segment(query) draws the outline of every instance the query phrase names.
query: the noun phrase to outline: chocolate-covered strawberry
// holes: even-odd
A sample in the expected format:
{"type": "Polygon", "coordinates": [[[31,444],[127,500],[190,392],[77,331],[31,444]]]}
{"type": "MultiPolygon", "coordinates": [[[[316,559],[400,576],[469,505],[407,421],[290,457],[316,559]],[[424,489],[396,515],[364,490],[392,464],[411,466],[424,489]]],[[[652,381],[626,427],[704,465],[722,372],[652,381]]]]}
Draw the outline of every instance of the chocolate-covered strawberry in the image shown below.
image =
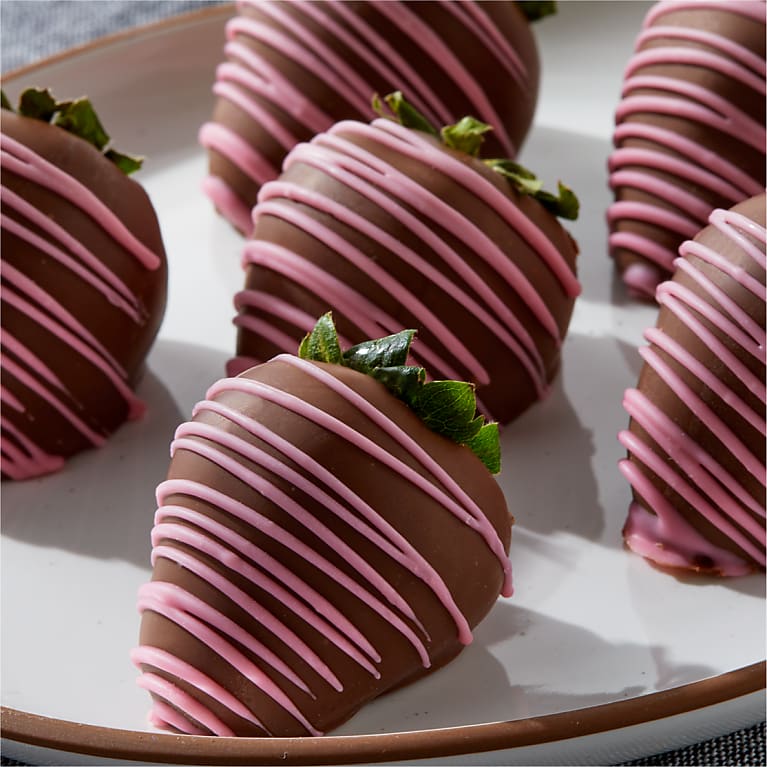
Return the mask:
{"type": "Polygon", "coordinates": [[[100,446],[121,423],[144,411],[133,390],[165,309],[166,261],[159,227],[151,202],[141,186],[126,175],[139,167],[141,161],[108,148],[109,139],[87,99],[59,102],[47,91],[33,89],[23,92],[16,112],[3,96],[2,133],[0,137],[2,180],[2,475],[21,480],[53,471],[63,466],[64,459],[88,447],[100,446]]]}
{"type": "Polygon", "coordinates": [[[254,213],[254,237],[245,245],[246,288],[236,296],[238,340],[239,369],[291,348],[312,328],[312,317],[332,309],[340,334],[351,343],[406,327],[419,329],[418,360],[437,377],[475,381],[482,411],[506,423],[545,394],[560,362],[560,349],[580,286],[575,275],[576,245],[557,219],[557,214],[575,217],[578,200],[562,184],[557,197],[541,190],[539,181],[529,172],[509,160],[482,160],[476,155],[490,127],[469,117],[439,132],[397,93],[386,98],[397,119],[381,118],[370,124],[346,120],[292,150],[280,178],[264,186],[254,213]]]}
{"type": "Polygon", "coordinates": [[[674,278],[658,287],[659,314],[657,326],[645,332],[650,345],[641,351],[645,362],[636,388],[626,392],[624,404],[631,417],[630,428],[619,436],[629,455],[620,468],[632,486],[634,498],[624,530],[626,544],[637,553],[665,566],[729,576],[765,568],[765,399],[765,364],[766,258],[765,199],[764,193],[726,210],[718,209],[710,215],[710,224],[681,247],[674,278]]]}
{"type": "Polygon", "coordinates": [[[610,249],[630,293],[652,301],[657,284],[671,276],[678,247],[706,225],[709,214],[716,208],[726,209],[748,197],[760,194],[765,188],[765,2],[741,0],[664,0],[650,8],[626,70],[621,100],[616,110],[615,149],[610,159],[610,181],[616,200],[607,213],[610,224],[610,249]]]}
{"type": "Polygon", "coordinates": [[[342,119],[370,120],[374,115],[370,107],[370,95],[401,89],[432,122],[445,125],[468,113],[496,126],[492,153],[514,156],[529,129],[536,105],[539,79],[539,59],[529,20],[551,12],[555,3],[525,2],[426,1],[276,2],[269,0],[240,0],[235,17],[227,25],[226,61],[218,67],[213,92],[219,97],[211,121],[201,129],[200,140],[210,153],[210,174],[203,186],[219,211],[246,236],[251,233],[250,213],[261,185],[278,176],[286,152],[342,119]]]}
{"type": "Polygon", "coordinates": [[[512,520],[492,471],[499,471],[498,426],[476,415],[471,384],[452,381],[426,381],[423,369],[406,365],[412,330],[342,350],[330,317],[325,315],[301,345],[299,356],[285,354],[214,385],[175,436],[167,480],[160,485],[152,542],[153,577],[140,591],[138,602],[142,615],[140,645],[131,656],[143,672],[138,681],[155,699],[151,718],[157,725],[196,734],[297,736],[322,734],[341,724],[374,697],[423,676],[450,661],[472,640],[472,630],[501,594],[511,594],[509,551],[512,520]]]}

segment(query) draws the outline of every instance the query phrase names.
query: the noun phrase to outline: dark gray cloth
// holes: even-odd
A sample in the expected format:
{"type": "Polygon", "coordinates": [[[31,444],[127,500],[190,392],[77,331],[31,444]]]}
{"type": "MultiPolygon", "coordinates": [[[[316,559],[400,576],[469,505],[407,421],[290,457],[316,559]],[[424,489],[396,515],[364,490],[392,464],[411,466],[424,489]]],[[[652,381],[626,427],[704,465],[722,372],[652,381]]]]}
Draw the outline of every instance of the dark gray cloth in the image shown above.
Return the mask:
{"type": "MultiPolygon", "coordinates": [[[[158,20],[172,15],[208,5],[219,4],[223,0],[0,0],[0,47],[3,73],[8,72],[38,59],[109,33],[158,20]]],[[[756,726],[684,749],[630,762],[634,765],[765,765],[765,727],[763,723],[756,726]]],[[[2,765],[19,764],[11,760],[2,759],[2,765]]]]}

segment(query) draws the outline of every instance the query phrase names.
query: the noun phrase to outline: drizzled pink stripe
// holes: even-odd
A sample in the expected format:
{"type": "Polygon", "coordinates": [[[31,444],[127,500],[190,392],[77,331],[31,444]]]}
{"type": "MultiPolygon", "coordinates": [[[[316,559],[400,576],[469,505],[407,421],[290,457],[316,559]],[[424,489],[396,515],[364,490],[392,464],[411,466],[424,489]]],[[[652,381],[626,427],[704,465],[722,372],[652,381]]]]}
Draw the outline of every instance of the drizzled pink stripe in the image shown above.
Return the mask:
{"type": "Polygon", "coordinates": [[[497,137],[508,156],[514,156],[517,150],[510,138],[503,122],[477,80],[472,75],[461,60],[436,33],[404,4],[398,0],[391,0],[377,4],[376,9],[385,16],[394,24],[412,41],[426,50],[474,105],[478,114],[484,116],[486,121],[494,126],[497,137]]]}
{"type": "Polygon", "coordinates": [[[113,212],[92,192],[80,182],[22,144],[3,133],[0,137],[2,149],[2,165],[9,171],[41,186],[59,195],[79,208],[138,260],[147,269],[154,270],[160,268],[161,262],[159,256],[138,240],[113,212]]]}
{"type": "MultiPolygon", "coordinates": [[[[491,314],[472,297],[449,279],[443,271],[432,265],[401,241],[351,209],[315,191],[283,181],[277,180],[266,185],[259,194],[259,204],[254,210],[254,220],[265,213],[265,204],[272,200],[284,199],[296,202],[328,215],[364,235],[388,250],[399,258],[410,267],[420,272],[428,281],[441,289],[457,303],[470,312],[491,331],[515,354],[534,382],[540,382],[542,377],[541,367],[535,367],[518,341],[499,323],[497,318],[491,314]]],[[[240,292],[241,304],[235,296],[235,306],[238,310],[244,305],[263,307],[254,299],[245,299],[252,291],[240,292]]],[[[304,313],[303,323],[293,322],[309,333],[317,320],[304,313]]],[[[242,321],[242,325],[252,317],[242,313],[234,322],[242,321]]],[[[289,352],[295,348],[295,338],[284,351],[289,352]]],[[[371,260],[367,259],[362,270],[367,271],[371,260]]],[[[456,339],[450,344],[454,348],[461,343],[456,339]]],[[[478,275],[474,274],[477,283],[484,284],[478,275]]]]}
{"type": "MultiPolygon", "coordinates": [[[[353,405],[400,444],[428,471],[441,482],[457,501],[463,504],[461,515],[467,525],[475,529],[486,542],[493,553],[498,557],[505,580],[503,593],[506,597],[512,594],[511,580],[511,566],[499,535],[478,505],[455,480],[447,473],[443,467],[400,427],[355,391],[323,369],[304,360],[287,355],[281,355],[276,358],[322,382],[353,405]]],[[[452,502],[451,507],[456,508],[452,502]]]]}
{"type": "Polygon", "coordinates": [[[759,0],[660,0],[650,9],[644,23],[645,27],[652,25],[658,18],[667,13],[682,10],[700,9],[721,11],[738,14],[756,21],[765,22],[765,3],[759,0]]]}
{"type": "MultiPolygon", "coordinates": [[[[133,663],[137,666],[144,664],[151,666],[161,671],[194,684],[195,687],[221,704],[237,715],[259,727],[264,728],[258,719],[244,704],[221,685],[208,676],[199,672],[187,663],[173,655],[159,648],[143,645],[131,651],[130,656],[133,663]]],[[[201,713],[196,709],[200,704],[190,699],[192,703],[191,708],[197,713],[201,713]]]]}
{"type": "MultiPolygon", "coordinates": [[[[260,465],[279,476],[288,476],[292,479],[299,478],[295,472],[290,472],[279,462],[246,441],[222,430],[197,422],[188,422],[180,426],[172,445],[172,456],[180,449],[198,454],[236,477],[287,513],[297,522],[309,530],[332,549],[340,554],[369,584],[386,598],[391,604],[423,630],[411,607],[392,586],[351,547],[290,496],[260,475],[244,467],[236,460],[228,456],[224,450],[245,457],[256,465],[260,465]],[[201,437],[214,443],[215,448],[199,440],[187,437],[201,437]]],[[[343,513],[340,505],[331,498],[317,489],[318,498],[338,515],[343,513]]]]}
{"type": "MultiPolygon", "coordinates": [[[[138,300],[125,283],[96,256],[53,219],[43,213],[6,186],[2,186],[2,200],[4,205],[14,210],[44,232],[51,239],[47,240],[33,232],[20,222],[8,217],[3,217],[3,227],[49,255],[93,286],[111,303],[137,322],[142,318],[138,300]],[[66,251],[75,256],[77,260],[71,257],[66,251]]],[[[7,266],[3,262],[3,270],[7,266]]]]}
{"type": "MultiPolygon", "coordinates": [[[[6,354],[2,354],[2,368],[20,383],[49,404],[95,447],[105,444],[105,437],[91,429],[75,412],[71,407],[64,404],[52,391],[41,384],[38,379],[25,370],[6,354]]],[[[49,370],[36,355],[16,341],[6,330],[3,334],[3,346],[21,359],[37,373],[41,371],[47,374],[49,370]]]]}
{"type": "MultiPolygon", "coordinates": [[[[313,727],[279,686],[255,664],[234,646],[225,640],[219,632],[210,628],[206,623],[194,616],[199,607],[206,617],[216,611],[187,592],[172,584],[159,581],[153,581],[144,585],[139,589],[138,604],[139,611],[151,610],[177,624],[207,646],[263,692],[270,697],[306,729],[309,734],[316,735],[322,734],[313,727]]],[[[222,614],[215,617],[221,623],[226,631],[227,619],[222,614]]]]}
{"type": "MultiPolygon", "coordinates": [[[[420,196],[421,187],[391,166],[371,167],[378,160],[367,153],[359,159],[343,154],[354,146],[348,142],[340,150],[319,145],[314,141],[309,144],[299,144],[285,160],[285,170],[298,162],[313,166],[369,199],[392,216],[442,258],[451,270],[455,271],[469,285],[508,328],[524,349],[529,360],[525,367],[529,373],[533,365],[538,374],[530,374],[539,392],[546,390],[543,361],[528,331],[523,324],[467,263],[438,234],[436,230],[409,212],[409,206],[423,213],[424,204],[420,196]],[[386,185],[385,193],[372,185],[386,185]]],[[[452,232],[475,250],[479,245],[466,239],[466,218],[462,216],[452,232]]],[[[266,200],[272,195],[268,185],[260,191],[266,200]]],[[[442,223],[442,209],[434,220],[442,223]]],[[[258,216],[259,206],[254,207],[254,215],[258,216]]]]}
{"type": "Polygon", "coordinates": [[[171,702],[172,706],[160,701],[155,703],[150,720],[156,725],[162,727],[169,726],[185,734],[202,735],[210,733],[224,737],[233,737],[235,733],[206,707],[189,694],[159,675],[146,671],[137,681],[138,686],[171,702]],[[195,726],[186,716],[200,723],[206,730],[195,726]]]}
{"type": "MultiPolygon", "coordinates": [[[[205,515],[180,506],[160,506],[155,515],[155,524],[159,525],[170,519],[179,519],[210,534],[204,537],[200,532],[192,546],[219,561],[230,561],[236,565],[236,571],[256,586],[270,593],[303,620],[326,637],[373,676],[379,678],[380,674],[372,663],[356,647],[360,649],[377,664],[382,659],[370,643],[343,614],[318,592],[262,549],[230,529],[205,515]],[[241,555],[237,558],[230,552],[222,558],[220,548],[210,536],[215,536],[241,555]],[[259,569],[248,563],[248,559],[259,564],[259,569]]],[[[168,534],[169,525],[165,525],[165,538],[174,538],[168,534]]]]}
{"type": "MultiPolygon", "coordinates": [[[[406,624],[370,592],[365,590],[356,582],[336,567],[331,562],[272,521],[236,500],[202,484],[193,481],[167,480],[158,487],[158,503],[163,506],[163,500],[166,496],[176,492],[194,497],[217,506],[228,513],[244,521],[288,548],[334,580],[386,619],[409,640],[419,654],[425,668],[431,664],[422,642],[406,624]]],[[[223,379],[240,381],[246,379],[223,379]]]]}
{"type": "MultiPolygon", "coordinates": [[[[696,567],[695,554],[706,554],[725,575],[737,575],[749,569],[741,560],[709,543],[702,544],[699,536],[653,485],[650,474],[657,475],[761,566],[765,560],[764,502],[751,496],[747,489],[730,475],[715,457],[704,452],[700,446],[643,393],[633,389],[626,392],[623,405],[657,445],[675,462],[670,466],[634,433],[624,430],[618,439],[641,464],[640,468],[630,461],[620,463],[637,496],[650,505],[646,510],[637,501],[632,504],[624,533],[628,544],[644,556],[678,566],[696,567]]],[[[699,267],[698,259],[748,289],[764,304],[765,285],[742,268],[699,241],[685,243],[679,250],[685,257],[677,260],[677,269],[691,277],[703,292],[699,295],[675,281],[664,282],[658,289],[658,300],[700,339],[718,365],[722,365],[762,404],[767,398],[763,374],[755,375],[709,327],[717,328],[724,336],[758,361],[765,371],[765,325],[759,327],[745,310],[724,294],[713,277],[699,267]]],[[[704,400],[701,393],[688,386],[655,349],[663,350],[681,368],[689,371],[760,434],[765,435],[764,408],[757,411],[713,373],[717,366],[705,366],[660,329],[651,327],[645,334],[652,347],[640,350],[643,358],[697,419],[701,426],[713,433],[742,467],[764,487],[766,479],[763,459],[755,457],[735,433],[704,400]]],[[[767,264],[764,248],[767,232],[764,227],[734,211],[715,210],[708,221],[757,263],[763,274],[767,264]]]]}
{"type": "MultiPolygon", "coordinates": [[[[483,366],[457,336],[413,293],[404,285],[396,280],[387,270],[377,264],[368,256],[335,231],[295,206],[288,206],[266,199],[259,202],[258,216],[270,215],[283,220],[302,230],[333,250],[389,293],[396,296],[403,306],[415,316],[421,327],[428,329],[446,345],[458,361],[470,372],[473,379],[480,384],[489,384],[489,375],[483,366]]],[[[444,370],[448,369],[452,366],[443,359],[435,359],[436,355],[432,354],[433,364],[444,370]]]]}
{"type": "MultiPolygon", "coordinates": [[[[683,196],[683,185],[694,184],[719,195],[719,206],[731,205],[763,192],[760,167],[747,173],[697,141],[656,126],[635,122],[631,118],[642,113],[668,115],[713,129],[764,154],[766,141],[765,126],[724,98],[702,86],[679,78],[642,75],[643,68],[661,64],[682,64],[699,69],[716,71],[730,79],[732,89],[765,97],[765,59],[737,41],[708,30],[663,25],[662,16],[679,10],[702,9],[741,15],[765,24],[765,2],[676,0],[656,3],[647,15],[633,55],[626,68],[622,101],[616,109],[615,146],[628,139],[641,138],[653,143],[659,148],[639,150],[618,149],[610,162],[611,174],[616,175],[625,165],[632,165],[640,173],[646,168],[661,169],[680,180],[680,184],[663,182],[650,172],[642,188],[668,205],[682,207],[688,215],[692,214],[689,198],[683,196]],[[676,44],[688,42],[706,46],[701,49],[676,44]],[[641,89],[659,91],[653,95],[635,93],[641,89]],[[682,156],[672,165],[667,157],[674,154],[682,156]],[[659,45],[641,50],[659,41],[659,45]]],[[[622,248],[663,266],[670,274],[676,253],[671,248],[661,254],[648,237],[635,237],[630,241],[610,236],[610,249],[613,254],[622,248]]],[[[637,289],[651,298],[657,283],[647,272],[648,284],[636,284],[637,289]]],[[[626,269],[624,280],[634,279],[626,269]]],[[[692,237],[695,233],[684,233],[683,237],[692,237]]],[[[619,217],[611,215],[610,220],[615,222],[619,217]]],[[[611,187],[620,186],[614,179],[611,187]]],[[[707,206],[702,198],[699,205],[707,206]]]]}
{"type": "Polygon", "coordinates": [[[322,498],[325,505],[351,527],[380,547],[384,552],[427,584],[456,622],[460,641],[467,645],[471,640],[471,633],[465,618],[455,603],[444,581],[417,549],[364,500],[323,466],[306,453],[257,421],[218,403],[207,400],[198,404],[192,414],[207,410],[226,418],[278,450],[287,458],[329,488],[351,508],[354,513],[349,512],[315,485],[303,479],[301,475],[284,465],[273,469],[312,497],[322,498]]]}
{"type": "Polygon", "coordinates": [[[238,165],[244,174],[257,183],[261,184],[277,176],[277,171],[267,159],[231,129],[218,123],[206,123],[201,128],[199,134],[199,142],[207,148],[216,151],[232,162],[238,165]]]}

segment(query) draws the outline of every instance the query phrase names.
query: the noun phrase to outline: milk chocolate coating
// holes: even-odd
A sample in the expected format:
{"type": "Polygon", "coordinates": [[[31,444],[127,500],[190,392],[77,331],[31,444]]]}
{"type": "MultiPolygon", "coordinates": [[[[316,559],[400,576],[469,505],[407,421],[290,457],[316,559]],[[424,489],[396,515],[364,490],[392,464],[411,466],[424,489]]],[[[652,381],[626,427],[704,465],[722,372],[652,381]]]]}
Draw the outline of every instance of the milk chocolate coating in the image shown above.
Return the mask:
{"type": "Polygon", "coordinates": [[[217,181],[207,187],[218,209],[245,234],[251,233],[246,213],[254,206],[259,186],[278,175],[283,158],[296,142],[306,141],[340,119],[371,120],[375,115],[371,106],[372,95],[402,90],[407,99],[439,126],[471,114],[497,128],[488,141],[491,156],[515,156],[533,120],[539,81],[539,59],[529,22],[515,2],[422,2],[266,3],[258,1],[238,4],[238,14],[227,27],[226,63],[218,69],[214,93],[219,96],[210,124],[202,128],[201,141],[210,151],[210,176],[217,181]],[[213,190],[222,181],[229,193],[213,190]],[[227,204],[227,195],[233,194],[238,202],[227,204]]]}
{"type": "Polygon", "coordinates": [[[760,2],[718,1],[706,3],[685,0],[657,3],[648,14],[625,75],[622,97],[616,113],[615,150],[610,160],[611,182],[616,201],[607,213],[610,221],[610,251],[631,294],[651,301],[657,284],[671,276],[678,246],[706,225],[711,210],[729,207],[765,189],[765,4],[760,2]]]}
{"type": "Polygon", "coordinates": [[[517,193],[504,178],[478,160],[449,149],[425,133],[405,129],[386,119],[369,124],[346,121],[291,151],[280,179],[265,186],[254,212],[255,236],[245,247],[246,289],[237,296],[238,351],[244,366],[294,348],[319,315],[331,309],[341,335],[351,343],[416,327],[420,341],[415,356],[435,378],[474,380],[481,408],[500,423],[507,423],[544,395],[559,366],[561,346],[579,288],[574,272],[577,247],[556,218],[532,198],[517,193]]]}
{"type": "Polygon", "coordinates": [[[177,430],[167,481],[158,488],[159,507],[153,538],[154,576],[138,595],[142,618],[139,646],[132,656],[144,673],[139,682],[154,695],[154,723],[188,732],[246,735],[298,736],[329,732],[373,698],[441,666],[457,655],[501,592],[509,593],[508,553],[511,520],[498,484],[472,452],[434,433],[376,380],[347,368],[282,356],[214,385],[192,420],[177,430]],[[364,570],[365,566],[378,573],[379,583],[364,570]]]}
{"type": "Polygon", "coordinates": [[[163,316],[166,292],[166,262],[159,226],[151,202],[140,185],[126,176],[89,143],[55,126],[2,110],[2,259],[3,401],[2,405],[4,474],[18,479],[56,469],[66,457],[100,443],[128,417],[138,415],[142,406],[131,393],[163,316]]]}
{"type": "Polygon", "coordinates": [[[630,455],[621,468],[632,484],[634,499],[624,533],[628,544],[641,554],[667,566],[725,575],[739,575],[765,565],[765,194],[735,205],[730,211],[716,210],[709,225],[682,247],[674,277],[658,289],[660,309],[656,328],[645,334],[651,345],[642,352],[645,359],[636,390],[627,391],[624,403],[631,416],[629,431],[620,436],[630,455]]]}

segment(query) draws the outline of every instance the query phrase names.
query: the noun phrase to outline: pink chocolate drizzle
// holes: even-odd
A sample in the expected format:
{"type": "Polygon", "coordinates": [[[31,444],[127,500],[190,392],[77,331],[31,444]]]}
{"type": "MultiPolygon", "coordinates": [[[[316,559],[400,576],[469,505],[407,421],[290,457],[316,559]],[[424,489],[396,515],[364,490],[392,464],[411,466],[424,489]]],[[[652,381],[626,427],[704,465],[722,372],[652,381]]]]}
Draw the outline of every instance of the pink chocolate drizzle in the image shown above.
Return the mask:
{"type": "MultiPolygon", "coordinates": [[[[622,99],[616,111],[615,147],[609,161],[611,189],[635,188],[651,195],[671,208],[667,210],[648,202],[617,200],[608,209],[608,220],[613,226],[620,221],[648,222],[672,231],[682,239],[691,238],[705,225],[712,206],[684,188],[692,184],[719,196],[721,207],[729,207],[763,191],[756,168],[749,174],[699,143],[668,129],[633,119],[648,114],[669,115],[708,127],[761,152],[765,153],[766,127],[736,107],[734,103],[705,88],[676,77],[642,74],[642,68],[660,65],[689,65],[717,72],[732,80],[732,89],[749,90],[765,98],[765,60],[737,42],[714,32],[657,23],[665,14],[679,10],[710,9],[737,14],[765,24],[765,3],[734,0],[666,0],[656,3],[649,12],[624,75],[622,99]],[[660,39],[666,42],[661,46],[639,50],[644,45],[660,39]],[[655,171],[664,171],[674,178],[674,182],[659,179],[655,171]],[[648,142],[651,146],[623,146],[629,140],[648,142]],[[704,44],[706,49],[690,48],[689,43],[704,44]]],[[[608,239],[611,252],[624,248],[642,258],[627,268],[622,276],[629,290],[640,296],[652,298],[659,282],[673,270],[676,250],[659,244],[646,235],[624,231],[613,231],[608,239]]]]}
{"type": "MultiPolygon", "coordinates": [[[[314,134],[328,129],[334,121],[311,98],[272,65],[269,60],[242,42],[243,38],[268,47],[330,87],[359,114],[372,117],[371,98],[378,88],[343,60],[325,40],[336,41],[352,50],[378,75],[401,88],[411,102],[435,124],[448,124],[463,115],[454,115],[436,90],[408,63],[407,56],[385,40],[384,36],[346,3],[334,0],[324,3],[293,0],[289,13],[278,3],[239,0],[239,14],[227,23],[225,54],[229,60],[217,69],[214,94],[238,106],[254,123],[262,125],[287,152],[297,143],[287,127],[274,115],[283,112],[314,134]],[[268,23],[242,14],[248,4],[269,18],[268,23]],[[313,27],[321,28],[321,36],[313,31],[313,27]]],[[[480,81],[451,50],[441,37],[400,0],[390,0],[375,6],[401,33],[407,45],[417,46],[432,55],[446,78],[469,97],[477,117],[493,125],[508,157],[517,152],[480,81]]],[[[503,70],[527,93],[531,88],[530,76],[518,53],[500,33],[480,5],[474,2],[446,2],[444,7],[466,28],[482,30],[482,37],[503,70]]],[[[230,127],[208,123],[202,127],[199,138],[205,148],[221,153],[259,186],[278,176],[280,168],[245,143],[230,127]]],[[[221,214],[243,233],[249,233],[248,208],[222,179],[209,177],[202,186],[221,214]]]]}
{"type": "MultiPolygon", "coordinates": [[[[390,583],[298,502],[264,478],[272,473],[313,498],[429,586],[454,621],[459,642],[469,644],[472,631],[443,580],[423,556],[378,511],[307,453],[254,419],[225,405],[216,398],[232,391],[271,402],[334,433],[417,486],[480,535],[498,558],[505,579],[503,594],[511,594],[511,568],[500,537],[475,502],[409,435],[360,395],[320,366],[283,354],[275,361],[295,368],[331,389],[403,446],[426,473],[422,474],[331,414],[281,389],[247,378],[225,378],[212,386],[193,414],[211,412],[276,450],[273,454],[223,428],[191,420],[178,428],[170,451],[191,450],[234,475],[341,554],[359,575],[352,579],[317,551],[253,508],[197,480],[169,479],[157,488],[158,509],[152,536],[154,561],[163,556],[195,573],[311,664],[312,672],[303,678],[221,612],[173,584],[152,580],[140,589],[138,610],[153,610],[188,630],[304,726],[308,734],[319,734],[300,711],[301,695],[313,697],[316,684],[342,689],[339,679],[290,629],[205,561],[215,560],[268,593],[374,677],[379,678],[380,649],[360,629],[309,584],[256,544],[219,522],[167,499],[175,494],[202,500],[282,543],[380,614],[414,647],[426,669],[431,663],[425,643],[430,639],[418,615],[390,583]],[[261,669],[264,665],[277,670],[303,692],[291,697],[261,669]],[[235,646],[247,646],[256,660],[247,659],[235,646]],[[266,468],[265,476],[249,467],[266,468]]],[[[187,732],[223,733],[228,730],[199,700],[191,698],[172,681],[173,677],[211,696],[234,713],[259,723],[243,703],[199,670],[161,649],[142,645],[131,653],[134,663],[145,668],[140,684],[155,693],[156,701],[151,718],[156,724],[187,732]],[[171,680],[157,674],[155,670],[167,673],[171,680]]]]}
{"type": "MultiPolygon", "coordinates": [[[[765,566],[765,503],[754,498],[722,465],[641,391],[632,388],[625,393],[624,407],[657,446],[674,460],[673,469],[654,448],[626,429],[618,438],[635,459],[621,461],[620,468],[634,490],[648,505],[647,509],[637,500],[632,502],[623,534],[628,546],[641,555],[667,566],[697,569],[705,561],[704,567],[732,577],[749,572],[755,563],[765,566]],[[714,544],[690,524],[650,479],[656,474],[703,517],[738,546],[749,559],[714,544]]],[[[723,446],[763,488],[765,484],[765,463],[750,452],[731,426],[715,414],[702,393],[707,389],[725,403],[752,428],[765,436],[765,327],[756,323],[696,263],[697,259],[729,276],[765,304],[766,286],[701,242],[689,241],[682,245],[675,268],[692,278],[704,293],[705,299],[674,279],[658,286],[658,303],[669,310],[710,349],[718,364],[731,371],[761,405],[758,411],[717,377],[711,364],[705,365],[657,327],[648,330],[645,335],[651,346],[639,351],[643,357],[705,429],[717,435],[723,446]],[[731,342],[761,363],[762,376],[754,374],[727,347],[731,342]],[[666,355],[700,381],[701,387],[690,387],[665,359],[666,355]],[[709,328],[713,326],[729,340],[725,344],[709,328]]],[[[767,268],[765,228],[739,213],[716,209],[709,220],[763,270],[767,268]]]]}
{"type": "MultiPolygon", "coordinates": [[[[65,227],[3,185],[2,200],[7,212],[2,214],[2,227],[69,270],[136,323],[144,322],[144,311],[138,299],[118,276],[109,270],[101,260],[68,232],[65,227]]],[[[103,345],[57,299],[12,265],[2,261],[2,304],[23,313],[29,323],[34,323],[50,334],[52,344],[65,344],[90,365],[99,370],[127,405],[129,418],[136,418],[144,412],[144,406],[129,387],[126,372],[103,345]]],[[[159,269],[160,259],[131,233],[119,218],[79,181],[11,137],[0,136],[0,166],[4,172],[12,173],[59,195],[78,208],[120,244],[147,269],[159,269]]],[[[87,425],[81,416],[81,407],[67,388],[38,355],[4,329],[2,343],[2,370],[55,409],[94,446],[104,444],[105,436],[87,425]]],[[[3,472],[12,479],[25,479],[58,470],[64,460],[40,449],[18,426],[3,418],[2,427],[4,434],[2,445],[3,472]]],[[[3,388],[3,402],[16,411],[24,412],[24,405],[3,388]]]]}
{"type": "MultiPolygon", "coordinates": [[[[545,234],[487,179],[420,135],[389,120],[379,119],[370,124],[344,120],[308,143],[298,144],[285,160],[285,171],[298,163],[316,168],[376,204],[400,225],[420,238],[447,266],[441,270],[369,219],[324,194],[284,180],[273,181],[262,187],[253,214],[254,222],[266,215],[284,219],[332,248],[342,258],[398,299],[436,337],[444,339],[453,359],[465,367],[472,379],[486,385],[490,376],[461,338],[428,308],[424,300],[345,239],[341,231],[333,231],[301,209],[306,208],[329,215],[383,247],[430,280],[487,327],[528,374],[540,398],[544,397],[548,387],[543,359],[527,328],[471,265],[438,233],[441,228],[471,249],[478,257],[494,269],[525,303],[544,330],[560,345],[562,338],[553,315],[531,282],[506,254],[476,224],[425,187],[373,153],[349,140],[356,136],[414,159],[419,158],[481,199],[529,245],[557,279],[565,296],[576,297],[581,287],[566,260],[545,234]],[[454,272],[461,281],[452,280],[448,273],[454,272]],[[426,222],[412,212],[417,209],[426,222]]],[[[242,265],[257,264],[274,271],[320,297],[324,304],[339,307],[369,338],[399,331],[402,325],[371,300],[309,261],[305,256],[270,242],[254,239],[245,244],[242,265]]],[[[234,323],[268,339],[287,353],[295,348],[295,340],[260,318],[258,328],[247,312],[241,312],[234,323]]],[[[434,375],[454,379],[466,377],[438,351],[421,342],[418,355],[434,375]]],[[[251,307],[286,320],[284,308],[262,292],[245,289],[234,298],[236,307],[251,307]]],[[[302,332],[309,332],[315,321],[307,314],[294,314],[294,321],[302,332]]]]}

